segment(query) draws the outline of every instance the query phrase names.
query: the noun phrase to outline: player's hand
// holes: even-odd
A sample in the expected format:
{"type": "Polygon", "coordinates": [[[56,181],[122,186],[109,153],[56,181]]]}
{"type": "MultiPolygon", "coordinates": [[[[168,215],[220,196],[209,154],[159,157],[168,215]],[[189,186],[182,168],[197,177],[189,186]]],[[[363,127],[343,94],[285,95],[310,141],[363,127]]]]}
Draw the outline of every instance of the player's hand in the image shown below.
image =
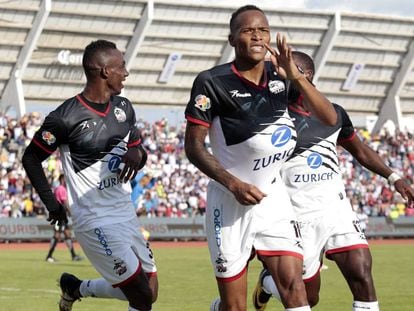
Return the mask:
{"type": "Polygon", "coordinates": [[[253,185],[243,182],[239,181],[235,183],[228,189],[234,194],[234,195],[236,199],[240,204],[245,205],[252,205],[259,204],[264,197],[267,195],[261,191],[256,187],[253,185]]]}
{"type": "Polygon", "coordinates": [[[143,155],[140,148],[135,147],[133,148],[129,148],[127,152],[124,155],[122,159],[123,166],[120,166],[120,170],[119,177],[122,182],[127,182],[135,178],[136,175],[142,165],[141,164],[143,157],[143,155]]]}
{"type": "Polygon", "coordinates": [[[47,219],[50,223],[52,225],[58,224],[59,226],[68,224],[68,220],[65,209],[61,204],[59,204],[59,208],[57,210],[49,211],[49,216],[47,219]]]}
{"type": "Polygon", "coordinates": [[[265,43],[265,46],[270,53],[271,54],[270,58],[273,64],[278,75],[284,79],[295,80],[304,77],[304,73],[302,69],[298,68],[293,59],[292,52],[292,47],[288,46],[285,35],[277,33],[276,40],[277,50],[271,47],[265,43]]]}
{"type": "Polygon", "coordinates": [[[407,205],[408,207],[412,207],[414,202],[414,191],[411,186],[402,179],[398,179],[400,180],[395,181],[394,186],[397,192],[399,192],[404,199],[407,200],[407,205]]]}

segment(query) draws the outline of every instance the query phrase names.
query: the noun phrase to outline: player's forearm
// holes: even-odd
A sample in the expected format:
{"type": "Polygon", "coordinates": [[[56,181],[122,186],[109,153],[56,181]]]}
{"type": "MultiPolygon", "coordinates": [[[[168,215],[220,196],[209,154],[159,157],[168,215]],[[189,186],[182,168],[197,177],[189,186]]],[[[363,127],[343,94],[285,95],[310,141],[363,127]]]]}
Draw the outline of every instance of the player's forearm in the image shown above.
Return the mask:
{"type": "Polygon", "coordinates": [[[45,205],[49,211],[58,210],[59,205],[52,191],[41,164],[43,159],[38,157],[30,145],[26,150],[23,156],[22,161],[23,166],[30,181],[32,185],[39,195],[40,198],[45,205]]]}
{"type": "Polygon", "coordinates": [[[336,124],[337,120],[337,115],[335,110],[331,102],[310,83],[304,76],[301,77],[292,81],[299,90],[304,97],[304,102],[308,110],[313,114],[322,122],[327,125],[332,126],[336,124]]]}
{"type": "Polygon", "coordinates": [[[375,173],[385,178],[387,178],[393,173],[392,169],[388,167],[377,153],[373,150],[369,148],[363,148],[365,149],[354,155],[353,155],[362,166],[375,173]]]}

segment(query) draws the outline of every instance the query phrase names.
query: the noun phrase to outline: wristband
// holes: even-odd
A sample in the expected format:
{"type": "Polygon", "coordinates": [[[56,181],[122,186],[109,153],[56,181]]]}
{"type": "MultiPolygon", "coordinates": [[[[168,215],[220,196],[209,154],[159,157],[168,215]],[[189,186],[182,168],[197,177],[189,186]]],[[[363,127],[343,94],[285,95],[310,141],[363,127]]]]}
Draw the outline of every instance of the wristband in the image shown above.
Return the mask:
{"type": "Polygon", "coordinates": [[[388,176],[387,180],[388,179],[389,184],[394,185],[396,181],[401,179],[403,178],[396,173],[397,172],[393,172],[388,176]]]}

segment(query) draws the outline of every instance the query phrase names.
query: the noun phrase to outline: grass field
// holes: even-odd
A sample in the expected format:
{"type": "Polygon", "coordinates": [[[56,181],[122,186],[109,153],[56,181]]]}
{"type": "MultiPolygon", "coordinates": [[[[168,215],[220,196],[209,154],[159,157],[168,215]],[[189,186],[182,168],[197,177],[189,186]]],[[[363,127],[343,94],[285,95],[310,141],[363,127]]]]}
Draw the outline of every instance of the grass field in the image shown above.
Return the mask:
{"type": "MultiPolygon", "coordinates": [[[[97,274],[90,265],[88,261],[74,262],[70,261],[68,251],[60,246],[55,255],[59,261],[52,264],[44,261],[47,245],[42,249],[31,250],[23,249],[0,248],[0,311],[14,311],[21,310],[42,311],[57,310],[57,303],[59,295],[57,280],[61,272],[66,271],[80,276],[84,278],[96,278],[97,274]]],[[[158,247],[154,245],[154,252],[158,263],[160,289],[158,302],[152,308],[156,311],[187,311],[209,310],[209,304],[217,295],[216,284],[208,257],[208,251],[206,247],[158,247]]],[[[412,286],[414,281],[414,244],[401,244],[384,245],[373,243],[371,247],[374,260],[374,278],[380,303],[381,311],[409,311],[414,310],[414,291],[412,286]]],[[[319,311],[347,311],[352,310],[351,305],[352,299],[346,284],[335,265],[326,260],[329,269],[322,271],[322,286],[320,304],[312,310],[319,311]]],[[[101,311],[126,310],[127,306],[125,302],[108,299],[86,298],[74,305],[74,310],[97,310],[101,311]]],[[[260,270],[260,265],[255,260],[249,269],[249,310],[253,310],[250,301],[250,296],[260,270]]],[[[273,300],[268,306],[268,310],[283,310],[280,304],[273,300]]]]}

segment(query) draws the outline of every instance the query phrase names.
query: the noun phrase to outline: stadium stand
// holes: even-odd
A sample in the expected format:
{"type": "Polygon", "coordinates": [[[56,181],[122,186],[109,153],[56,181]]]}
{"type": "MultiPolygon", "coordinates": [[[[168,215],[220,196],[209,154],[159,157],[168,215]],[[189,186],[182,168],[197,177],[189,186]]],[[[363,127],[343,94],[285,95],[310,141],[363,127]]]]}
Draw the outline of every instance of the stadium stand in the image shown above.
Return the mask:
{"type": "MultiPolygon", "coordinates": [[[[120,49],[125,52],[127,67],[131,73],[124,92],[133,102],[153,107],[183,107],[188,99],[191,84],[197,72],[233,59],[232,50],[227,43],[229,15],[236,8],[223,2],[160,0],[149,1],[139,0],[105,1],[95,0],[11,0],[0,2],[0,91],[2,95],[0,108],[4,110],[13,106],[19,118],[27,111],[26,103],[51,103],[56,104],[78,92],[84,80],[80,64],[81,51],[91,40],[102,38],[115,41],[120,49]]],[[[378,120],[373,126],[372,131],[377,133],[387,120],[393,121],[399,128],[403,128],[403,116],[412,116],[414,112],[414,75],[413,71],[414,47],[414,19],[364,14],[302,10],[285,10],[272,7],[263,7],[267,13],[272,29],[285,33],[293,46],[313,56],[318,70],[315,76],[317,86],[333,101],[343,105],[355,120],[378,116],[378,120]]]]}

